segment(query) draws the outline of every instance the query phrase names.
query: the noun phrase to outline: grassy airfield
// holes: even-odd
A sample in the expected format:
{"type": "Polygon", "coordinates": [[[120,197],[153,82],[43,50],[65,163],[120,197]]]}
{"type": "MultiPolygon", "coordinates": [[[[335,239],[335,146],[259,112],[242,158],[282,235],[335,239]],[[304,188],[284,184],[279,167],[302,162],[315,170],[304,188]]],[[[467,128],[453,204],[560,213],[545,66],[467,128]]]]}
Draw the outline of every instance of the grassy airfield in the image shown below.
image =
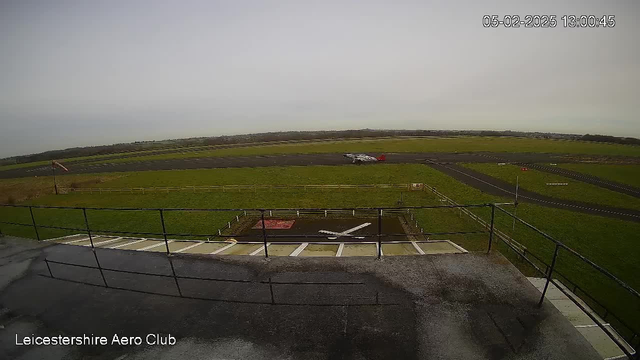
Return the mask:
{"type": "MultiPolygon", "coordinates": [[[[52,177],[0,180],[0,203],[9,197],[19,204],[92,207],[195,208],[361,207],[372,206],[396,206],[401,195],[405,205],[437,205],[443,203],[431,192],[413,192],[390,189],[305,190],[301,189],[224,192],[219,191],[197,192],[193,191],[101,194],[75,193],[52,195],[52,177]]],[[[64,187],[132,188],[131,187],[276,184],[396,184],[421,182],[433,186],[459,203],[482,203],[512,200],[489,195],[465,185],[446,175],[421,164],[377,164],[372,166],[319,166],[157,171],[59,176],[59,184],[64,187]]],[[[636,289],[640,289],[637,236],[640,231],[640,224],[636,223],[522,203],[517,210],[518,215],[610,271],[636,289]]],[[[640,305],[598,274],[566,253],[561,254],[557,269],[588,291],[618,315],[627,316],[631,324],[640,324],[640,312],[632,310],[640,305]]],[[[91,229],[139,232],[162,232],[158,211],[123,212],[88,210],[91,229]]],[[[168,232],[212,234],[236,216],[237,212],[202,213],[166,212],[165,217],[168,232]]],[[[415,211],[416,219],[425,232],[472,231],[480,229],[477,223],[451,209],[415,211]]],[[[497,212],[496,227],[527,247],[529,251],[548,261],[554,250],[550,242],[521,225],[514,226],[510,218],[497,212]]],[[[568,191],[548,195],[618,206],[638,207],[637,203],[592,186],[572,181],[577,186],[568,191]]],[[[226,154],[246,155],[258,150],[262,154],[280,151],[302,152],[323,151],[331,152],[350,151],[360,144],[313,144],[229,149],[226,154]]],[[[38,224],[85,228],[81,210],[33,209],[38,224]]],[[[519,180],[522,187],[542,193],[561,190],[541,187],[540,183],[560,181],[557,176],[531,170],[519,180]]],[[[371,141],[372,152],[379,146],[387,151],[433,151],[427,140],[419,139],[388,150],[396,140],[371,141]]],[[[485,251],[488,235],[442,235],[471,251],[485,251]]],[[[617,180],[624,179],[631,181],[637,171],[636,167],[613,165],[586,165],[590,171],[613,173],[617,180]]],[[[539,148],[537,140],[524,139],[533,147],[548,152],[586,152],[573,142],[549,141],[554,147],[539,148]]],[[[471,168],[511,181],[513,169],[490,164],[471,164],[471,168]]],[[[31,223],[28,209],[0,208],[0,217],[6,221],[31,223]]],[[[616,145],[588,144],[592,152],[629,152],[634,153],[637,148],[616,145]]],[[[0,229],[3,233],[35,238],[32,228],[2,224],[0,229]]],[[[41,228],[41,238],[57,237],[79,232],[41,228]]],[[[526,264],[517,260],[498,242],[496,246],[526,273],[531,273],[526,264]]],[[[502,138],[477,147],[492,152],[503,145],[502,138]]],[[[486,219],[490,217],[490,209],[475,209],[475,213],[486,219]]],[[[471,151],[474,146],[460,147],[460,139],[454,139],[457,151],[471,151]]],[[[441,144],[451,139],[434,139],[441,144]]],[[[452,151],[445,146],[437,148],[443,151],[452,151]]],[[[530,149],[523,145],[517,151],[530,149]]]]}

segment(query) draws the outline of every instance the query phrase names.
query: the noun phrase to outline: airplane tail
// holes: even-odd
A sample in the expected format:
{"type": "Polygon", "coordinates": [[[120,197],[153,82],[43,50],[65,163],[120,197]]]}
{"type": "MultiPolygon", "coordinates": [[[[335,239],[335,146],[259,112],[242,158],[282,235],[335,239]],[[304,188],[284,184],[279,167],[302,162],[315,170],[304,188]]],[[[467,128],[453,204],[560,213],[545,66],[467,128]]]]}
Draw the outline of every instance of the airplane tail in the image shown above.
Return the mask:
{"type": "Polygon", "coordinates": [[[384,161],[386,160],[386,156],[383,154],[380,155],[380,156],[376,158],[379,161],[384,161]]]}

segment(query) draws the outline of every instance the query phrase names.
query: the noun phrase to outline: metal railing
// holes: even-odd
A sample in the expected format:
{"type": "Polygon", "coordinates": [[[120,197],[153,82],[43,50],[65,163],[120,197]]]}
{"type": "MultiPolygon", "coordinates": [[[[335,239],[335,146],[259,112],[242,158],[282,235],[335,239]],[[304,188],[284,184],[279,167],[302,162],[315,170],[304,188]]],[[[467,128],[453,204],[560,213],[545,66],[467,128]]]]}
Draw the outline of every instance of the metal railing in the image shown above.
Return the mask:
{"type": "MultiPolygon", "coordinates": [[[[426,209],[435,209],[478,208],[495,207],[495,204],[484,204],[450,205],[415,206],[385,207],[320,208],[222,208],[110,208],[22,205],[1,204],[0,206],[19,208],[28,208],[31,220],[30,224],[5,221],[0,221],[0,224],[33,227],[37,240],[42,240],[38,229],[50,229],[70,231],[79,231],[88,234],[91,247],[95,248],[93,241],[94,234],[121,234],[130,235],[161,236],[164,241],[167,255],[171,254],[169,246],[169,237],[244,238],[255,238],[255,234],[223,234],[221,228],[215,233],[172,233],[167,231],[164,214],[168,212],[239,212],[244,216],[251,215],[260,217],[262,226],[262,241],[264,245],[265,257],[269,257],[267,245],[270,239],[303,238],[301,239],[327,238],[327,234],[268,234],[265,224],[265,217],[280,216],[285,214],[326,216],[338,214],[356,216],[377,217],[377,233],[372,235],[359,235],[359,237],[373,239],[377,244],[377,258],[382,257],[382,244],[386,242],[399,243],[412,241],[387,241],[382,238],[406,238],[410,236],[463,235],[488,233],[486,230],[469,231],[429,232],[422,231],[414,233],[382,233],[382,227],[384,215],[403,213],[409,213],[413,210],[426,209]],[[99,211],[135,211],[156,212],[163,232],[150,232],[97,229],[91,229],[86,210],[99,211]],[[82,211],[85,228],[37,224],[34,214],[33,209],[51,209],[78,210],[82,211]]],[[[493,234],[489,235],[488,251],[490,249],[493,234]]]]}
{"type": "MultiPolygon", "coordinates": [[[[539,274],[543,276],[546,280],[539,302],[539,307],[543,303],[549,283],[553,284],[595,322],[605,333],[625,354],[629,359],[640,359],[637,349],[640,348],[640,335],[635,328],[631,326],[619,316],[609,309],[584,289],[555,268],[560,250],[564,250],[606,277],[626,292],[640,301],[640,293],[602,267],[587,258],[539,229],[501,207],[509,204],[494,204],[489,222],[463,207],[461,211],[487,229],[490,229],[489,250],[493,239],[497,238],[520,258],[524,260],[539,274]],[[554,244],[554,251],[550,263],[530,251],[526,247],[510,237],[505,233],[495,228],[495,212],[496,208],[509,216],[554,244]],[[616,324],[615,328],[625,331],[628,335],[621,336],[635,352],[631,351],[620,341],[618,337],[601,322],[609,317],[614,319],[616,324]],[[581,302],[576,300],[578,289],[582,296],[586,297],[589,303],[594,304],[605,311],[598,320],[581,302]],[[560,277],[574,289],[570,294],[567,286],[553,278],[554,274],[560,277]]],[[[425,184],[425,191],[430,191],[438,197],[451,205],[456,205],[457,203],[432,187],[425,184]]]]}
{"type": "Polygon", "coordinates": [[[85,232],[89,237],[90,245],[95,254],[93,239],[95,233],[127,234],[161,236],[164,243],[167,255],[171,255],[168,236],[200,236],[210,238],[240,238],[257,235],[215,233],[211,234],[171,233],[167,231],[164,215],[168,212],[184,211],[189,212],[238,212],[243,216],[258,216],[261,221],[261,236],[265,257],[269,257],[268,249],[269,239],[314,238],[326,238],[326,235],[307,234],[287,235],[270,233],[265,225],[265,217],[288,215],[296,216],[307,215],[315,216],[344,215],[377,217],[377,230],[375,234],[361,236],[373,240],[377,245],[377,258],[382,258],[382,244],[408,242],[412,241],[389,241],[382,238],[439,235],[447,235],[488,234],[487,243],[487,254],[491,251],[494,239],[498,239],[533,267],[535,271],[547,279],[538,305],[542,305],[550,282],[566,295],[598,325],[622,350],[630,358],[638,359],[638,354],[628,350],[612,331],[608,328],[582,304],[557,280],[553,276],[560,276],[573,286],[575,292],[578,288],[592,302],[602,307],[607,312],[602,318],[611,317],[617,320],[617,326],[623,326],[631,336],[622,336],[633,349],[640,347],[640,337],[634,328],[625,323],[620,316],[613,313],[584,290],[556,269],[557,261],[560,251],[567,252],[603,275],[636,299],[640,300],[640,293],[608,271],[544,232],[501,207],[512,203],[457,204],[433,188],[426,186],[427,190],[431,191],[449,204],[445,205],[419,206],[330,208],[237,208],[215,209],[189,208],[112,208],[16,205],[5,204],[0,206],[28,209],[31,223],[19,223],[0,220],[0,224],[24,226],[33,228],[37,239],[40,240],[38,229],[53,229],[85,232]],[[458,209],[480,224],[483,229],[476,231],[427,232],[421,231],[414,233],[382,233],[383,217],[390,214],[409,214],[413,211],[422,209],[458,209]],[[91,229],[86,210],[99,211],[135,211],[156,212],[163,232],[145,232],[117,231],[102,229],[91,229]],[[519,223],[539,234],[554,245],[553,256],[549,264],[519,243],[495,227],[496,209],[514,219],[519,223]],[[84,222],[84,228],[45,225],[41,225],[36,222],[33,209],[61,209],[82,211],[84,222]],[[491,208],[491,215],[488,222],[469,210],[475,208],[491,208]]]}

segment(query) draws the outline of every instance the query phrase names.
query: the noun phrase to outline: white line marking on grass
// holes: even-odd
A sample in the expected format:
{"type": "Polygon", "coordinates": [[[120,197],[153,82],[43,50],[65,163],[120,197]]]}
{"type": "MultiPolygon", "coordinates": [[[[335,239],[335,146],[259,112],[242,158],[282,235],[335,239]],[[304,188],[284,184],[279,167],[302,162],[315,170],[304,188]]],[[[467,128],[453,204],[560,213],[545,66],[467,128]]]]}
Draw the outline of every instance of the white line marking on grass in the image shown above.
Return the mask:
{"type": "Polygon", "coordinates": [[[204,244],[204,242],[198,242],[194,244],[178,250],[174,252],[176,253],[180,253],[193,248],[198,246],[204,244]]]}
{"type": "MultiPolygon", "coordinates": [[[[166,244],[164,243],[166,242],[159,242],[158,244],[154,244],[140,249],[136,249],[139,251],[144,251],[157,247],[164,245],[166,244]]],[[[166,243],[167,244],[171,243],[174,241],[172,240],[168,240],[166,243]]]]}
{"type": "MultiPolygon", "coordinates": [[[[260,247],[256,250],[249,254],[250,256],[254,256],[258,254],[259,253],[264,250],[265,246],[264,245],[260,247]]],[[[267,243],[266,247],[269,247],[271,244],[272,243],[267,243]]]]}
{"type": "Polygon", "coordinates": [[[76,240],[65,242],[62,244],[71,244],[83,241],[89,240],[89,237],[85,237],[87,238],[84,238],[76,240]]]}
{"type": "Polygon", "coordinates": [[[237,244],[238,243],[232,243],[230,244],[212,252],[209,254],[213,255],[217,254],[237,244]]]}
{"type": "Polygon", "coordinates": [[[414,247],[420,255],[425,255],[424,251],[419,247],[415,241],[413,241],[411,242],[414,247]]]}
{"type": "Polygon", "coordinates": [[[116,249],[130,245],[136,244],[148,240],[143,238],[143,239],[138,240],[122,244],[116,245],[112,247],[109,248],[111,249],[116,249]]]}
{"type": "Polygon", "coordinates": [[[344,243],[340,243],[338,250],[336,254],[336,257],[341,257],[342,255],[342,254],[344,247],[345,244],[344,243]]]}
{"type": "Polygon", "coordinates": [[[294,250],[289,256],[297,257],[309,244],[310,243],[302,243],[299,247],[294,250]]]}
{"type": "MultiPolygon", "coordinates": [[[[111,243],[122,239],[122,237],[117,237],[117,238],[104,241],[103,241],[96,243],[92,244],[95,246],[99,246],[99,245],[111,243]]],[[[88,244],[87,246],[89,246],[88,244]]]]}

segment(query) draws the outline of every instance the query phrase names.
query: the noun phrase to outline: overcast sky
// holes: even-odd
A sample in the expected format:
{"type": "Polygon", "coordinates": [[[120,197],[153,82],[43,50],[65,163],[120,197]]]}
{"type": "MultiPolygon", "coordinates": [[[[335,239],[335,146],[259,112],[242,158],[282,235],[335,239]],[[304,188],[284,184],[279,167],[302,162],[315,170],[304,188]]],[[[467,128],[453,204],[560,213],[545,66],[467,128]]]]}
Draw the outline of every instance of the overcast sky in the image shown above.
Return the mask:
{"type": "Polygon", "coordinates": [[[375,128],[398,129],[480,129],[594,133],[640,137],[640,1],[429,1],[267,0],[191,1],[115,1],[0,0],[0,157],[71,147],[143,140],[290,130],[375,128]],[[488,29],[481,26],[484,14],[555,14],[559,23],[554,29],[488,29]],[[564,29],[560,17],[565,14],[616,15],[614,29],[564,29]]]}

